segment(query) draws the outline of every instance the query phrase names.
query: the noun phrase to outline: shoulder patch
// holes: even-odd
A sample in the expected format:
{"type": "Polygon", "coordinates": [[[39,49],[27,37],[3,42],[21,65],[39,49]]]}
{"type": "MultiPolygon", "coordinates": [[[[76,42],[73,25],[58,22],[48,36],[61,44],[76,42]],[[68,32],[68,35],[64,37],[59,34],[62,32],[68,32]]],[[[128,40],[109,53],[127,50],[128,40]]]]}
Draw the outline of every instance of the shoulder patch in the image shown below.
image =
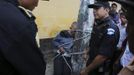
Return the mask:
{"type": "Polygon", "coordinates": [[[107,34],[110,35],[111,35],[115,34],[115,30],[112,28],[108,28],[107,30],[107,34]]]}

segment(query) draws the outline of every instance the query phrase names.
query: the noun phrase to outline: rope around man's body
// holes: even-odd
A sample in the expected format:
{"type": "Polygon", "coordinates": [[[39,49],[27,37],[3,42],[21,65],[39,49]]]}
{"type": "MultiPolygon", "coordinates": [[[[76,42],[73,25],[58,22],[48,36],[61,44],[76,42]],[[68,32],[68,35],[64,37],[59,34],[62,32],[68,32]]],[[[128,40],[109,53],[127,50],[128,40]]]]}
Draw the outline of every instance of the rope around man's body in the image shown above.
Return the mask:
{"type": "MultiPolygon", "coordinates": [[[[57,57],[61,55],[67,65],[71,71],[72,72],[73,71],[71,67],[64,56],[65,52],[64,54],[58,53],[52,60],[54,61],[57,57]]],[[[80,38],[78,38],[70,42],[65,43],[60,45],[59,47],[61,47],[65,45],[76,41],[79,40],[86,38],[89,38],[87,37],[91,35],[89,34],[80,38]]],[[[72,56],[73,55],[77,55],[86,53],[83,51],[81,52],[79,52],[67,53],[72,56]]],[[[81,32],[79,29],[78,32],[81,32]]],[[[88,33],[90,32],[86,32],[84,33],[88,33]]]]}

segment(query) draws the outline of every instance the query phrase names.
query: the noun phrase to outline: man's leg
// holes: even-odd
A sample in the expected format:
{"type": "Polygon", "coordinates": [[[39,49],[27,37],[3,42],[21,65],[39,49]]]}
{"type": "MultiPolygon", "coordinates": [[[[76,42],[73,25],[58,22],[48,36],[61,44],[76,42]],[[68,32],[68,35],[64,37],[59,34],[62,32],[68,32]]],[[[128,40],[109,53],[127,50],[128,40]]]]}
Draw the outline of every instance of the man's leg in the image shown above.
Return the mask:
{"type": "MultiPolygon", "coordinates": [[[[65,61],[64,62],[64,68],[63,75],[71,75],[71,70],[65,61]]],[[[72,69],[71,58],[69,57],[70,58],[66,57],[65,58],[72,69]]]]}
{"type": "Polygon", "coordinates": [[[60,55],[59,57],[57,57],[54,61],[54,75],[62,75],[63,73],[63,61],[60,55]]]}

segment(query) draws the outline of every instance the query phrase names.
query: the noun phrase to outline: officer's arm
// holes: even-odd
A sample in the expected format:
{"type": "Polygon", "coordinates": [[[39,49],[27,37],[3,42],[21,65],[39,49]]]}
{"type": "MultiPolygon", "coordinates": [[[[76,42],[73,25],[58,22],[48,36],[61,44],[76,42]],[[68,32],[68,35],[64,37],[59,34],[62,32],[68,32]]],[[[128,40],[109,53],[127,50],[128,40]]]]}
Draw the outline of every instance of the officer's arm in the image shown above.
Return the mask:
{"type": "Polygon", "coordinates": [[[100,65],[106,60],[107,60],[108,57],[101,55],[97,55],[91,64],[87,66],[86,71],[87,73],[88,71],[88,73],[96,68],[100,65]]]}

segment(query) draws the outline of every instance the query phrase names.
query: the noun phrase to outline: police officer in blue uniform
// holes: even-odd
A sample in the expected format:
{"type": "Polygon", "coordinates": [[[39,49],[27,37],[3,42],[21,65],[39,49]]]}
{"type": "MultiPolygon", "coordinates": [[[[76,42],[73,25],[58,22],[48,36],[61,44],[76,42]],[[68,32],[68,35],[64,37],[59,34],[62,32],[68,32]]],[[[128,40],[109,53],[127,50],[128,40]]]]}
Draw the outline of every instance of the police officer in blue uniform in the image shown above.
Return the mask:
{"type": "Polygon", "coordinates": [[[109,65],[104,63],[110,62],[110,61],[112,58],[114,54],[114,50],[116,50],[116,45],[118,44],[119,36],[119,30],[115,23],[114,22],[109,16],[109,13],[110,7],[108,2],[99,2],[99,1],[94,4],[92,4],[87,7],[92,8],[94,9],[95,23],[93,27],[93,30],[91,36],[90,44],[89,57],[86,68],[85,68],[81,71],[81,75],[104,75],[109,68],[107,68],[107,65],[109,65]]]}
{"type": "Polygon", "coordinates": [[[45,75],[45,72],[46,64],[44,60],[43,55],[39,49],[36,42],[35,35],[36,37],[37,28],[34,15],[33,16],[31,12],[38,4],[38,0],[0,0],[0,75],[45,75]]]}

